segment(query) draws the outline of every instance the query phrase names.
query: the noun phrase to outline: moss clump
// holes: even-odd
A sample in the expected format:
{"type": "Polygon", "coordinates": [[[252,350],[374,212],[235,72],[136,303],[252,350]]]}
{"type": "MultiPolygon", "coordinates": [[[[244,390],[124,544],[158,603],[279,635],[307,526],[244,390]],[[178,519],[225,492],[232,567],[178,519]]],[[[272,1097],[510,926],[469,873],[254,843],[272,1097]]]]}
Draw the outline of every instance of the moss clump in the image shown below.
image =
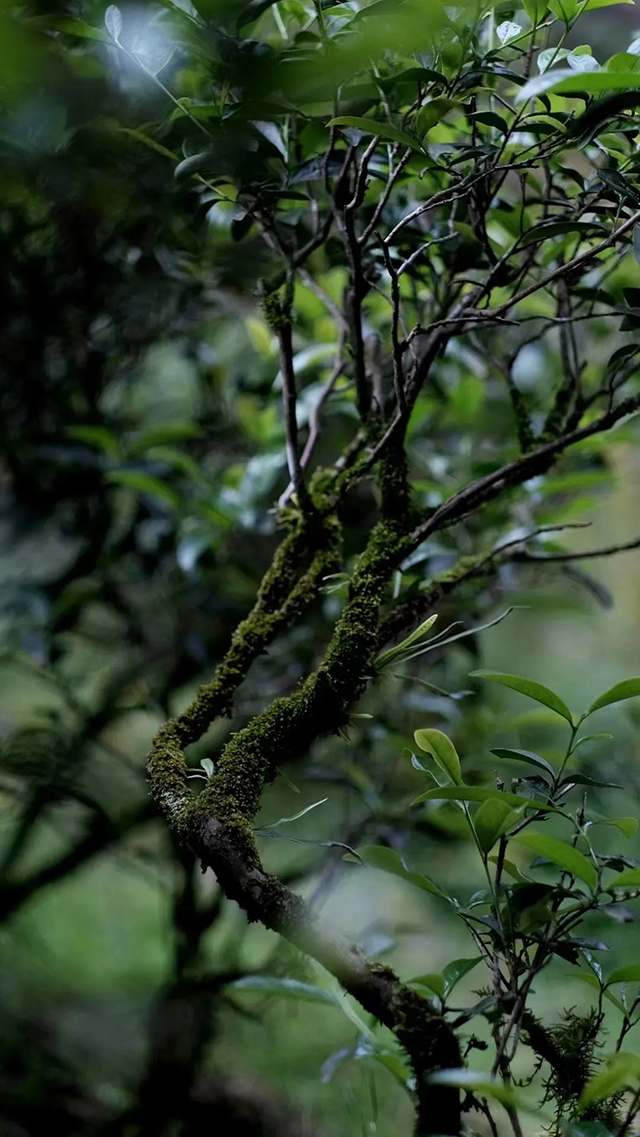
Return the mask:
{"type": "Polygon", "coordinates": [[[603,1016],[594,1007],[582,1015],[571,1009],[564,1011],[560,1021],[547,1028],[528,1010],[523,1017],[523,1038],[537,1056],[549,1066],[550,1072],[545,1084],[545,1098],[556,1105],[558,1132],[562,1118],[577,1117],[586,1121],[600,1121],[612,1130],[620,1123],[619,1106],[622,1095],[617,1095],[604,1101],[595,1103],[583,1109],[579,1108],[578,1103],[585,1086],[596,1070],[596,1057],[603,1016]]]}

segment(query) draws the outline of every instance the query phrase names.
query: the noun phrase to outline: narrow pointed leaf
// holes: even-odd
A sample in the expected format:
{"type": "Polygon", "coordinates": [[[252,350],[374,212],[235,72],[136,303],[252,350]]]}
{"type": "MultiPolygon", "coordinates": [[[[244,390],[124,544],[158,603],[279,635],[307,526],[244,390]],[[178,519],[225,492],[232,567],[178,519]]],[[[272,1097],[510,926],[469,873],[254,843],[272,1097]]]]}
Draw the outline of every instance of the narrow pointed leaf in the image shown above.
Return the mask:
{"type": "Polygon", "coordinates": [[[335,1006],[336,1002],[333,996],[328,992],[316,986],[290,978],[261,975],[249,975],[234,981],[227,985],[227,989],[252,991],[264,994],[276,995],[290,999],[323,1003],[335,1006]]]}
{"type": "Polygon", "coordinates": [[[617,684],[604,693],[592,703],[589,709],[588,714],[608,705],[629,699],[640,695],[640,677],[634,677],[623,681],[617,684]]]}
{"type": "Polygon", "coordinates": [[[585,882],[593,889],[597,882],[597,874],[594,865],[578,850],[566,842],[546,834],[532,832],[519,834],[514,840],[537,854],[546,858],[585,882]]]}
{"type": "Polygon", "coordinates": [[[364,133],[375,135],[381,138],[401,144],[418,150],[422,149],[420,141],[405,132],[385,123],[378,122],[364,117],[343,116],[333,119],[326,125],[330,126],[343,126],[358,130],[364,133]]]}
{"type": "Polygon", "coordinates": [[[264,826],[265,829],[274,829],[283,824],[293,822],[301,818],[305,815],[319,806],[325,803],[328,799],[326,798],[313,803],[291,816],[278,819],[276,822],[264,826]]]}
{"type": "Polygon", "coordinates": [[[536,799],[517,794],[499,790],[495,787],[483,786],[469,786],[462,784],[437,787],[426,792],[413,799],[412,805],[431,800],[475,801],[482,802],[492,799],[498,799],[514,807],[523,806],[534,809],[556,812],[555,807],[536,799]]]}
{"type": "Polygon", "coordinates": [[[546,706],[554,711],[573,725],[573,718],[572,713],[560,697],[544,685],[528,678],[510,674],[481,670],[471,672],[472,676],[497,682],[509,688],[513,689],[546,706]]]}
{"type": "Polygon", "coordinates": [[[553,766],[544,758],[532,752],[526,750],[507,748],[496,748],[489,751],[498,757],[508,760],[518,761],[544,769],[554,777],[556,773],[553,766]]]}
{"type": "Polygon", "coordinates": [[[483,956],[479,956],[471,958],[455,960],[446,965],[442,972],[442,976],[445,983],[445,995],[449,994],[463,977],[477,966],[477,964],[483,961],[483,956]]]}

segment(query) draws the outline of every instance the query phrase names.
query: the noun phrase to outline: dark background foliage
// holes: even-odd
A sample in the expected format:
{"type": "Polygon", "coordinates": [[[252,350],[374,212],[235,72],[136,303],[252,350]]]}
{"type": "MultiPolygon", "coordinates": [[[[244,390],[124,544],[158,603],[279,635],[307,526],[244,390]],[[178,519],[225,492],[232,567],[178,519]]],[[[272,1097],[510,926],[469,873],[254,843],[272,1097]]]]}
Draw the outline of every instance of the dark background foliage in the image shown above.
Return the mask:
{"type": "MultiPolygon", "coordinates": [[[[258,279],[277,272],[277,258],[250,219],[283,206],[273,185],[279,138],[238,115],[201,158],[194,119],[177,112],[170,122],[163,93],[116,53],[64,29],[64,19],[103,29],[99,5],[25,5],[20,22],[3,10],[0,222],[2,342],[0,373],[1,774],[0,1129],[10,1137],[50,1133],[197,1134],[217,1125],[236,1134],[396,1133],[411,1125],[411,1105],[392,1070],[370,1058],[356,1007],[287,1002],[231,986],[245,975],[260,973],[315,982],[310,963],[246,920],[170,834],[151,803],[143,764],[154,732],[209,678],[250,605],[277,544],[274,502],[287,486],[276,347],[258,306],[258,279]],[[217,202],[202,184],[225,177],[242,189],[236,205],[217,202]],[[160,118],[154,149],[135,137],[160,118]],[[167,150],[192,164],[174,175],[167,150]]],[[[547,722],[520,714],[521,703],[481,696],[467,675],[480,661],[548,678],[579,704],[635,667],[638,553],[627,559],[596,571],[513,564],[480,584],[465,585],[437,607],[441,628],[454,619],[474,628],[512,604],[527,605],[494,630],[471,636],[430,664],[428,680],[468,698],[450,699],[421,685],[421,665],[367,694],[346,739],[321,741],[267,791],[259,824],[268,825],[326,797],[316,811],[275,832],[315,842],[389,843],[454,883],[475,873],[452,812],[407,815],[405,803],[422,785],[403,750],[425,720],[441,722],[484,770],[488,745],[556,745],[547,722]]],[[[471,954],[459,930],[433,914],[431,901],[354,875],[341,850],[264,838],[266,863],[353,934],[372,956],[388,955],[404,973],[437,972],[450,957],[471,954]]],[[[402,586],[410,591],[501,532],[520,532],[541,500],[548,523],[591,519],[592,532],[570,536],[574,548],[630,537],[639,471],[630,431],[572,460],[510,513],[501,505],[418,553],[404,568],[402,586]]],[[[444,362],[414,430],[420,442],[437,429],[440,450],[418,462],[417,491],[425,497],[491,462],[513,432],[512,410],[502,380],[481,384],[473,355],[462,349],[444,362]]],[[[337,579],[297,627],[278,638],[244,682],[232,719],[217,723],[188,754],[194,773],[262,706],[292,689],[317,662],[343,599],[337,579]]],[[[249,100],[269,101],[272,28],[257,34],[255,1],[239,29],[235,7],[195,5],[207,21],[200,46],[215,47],[217,85],[242,86],[249,100]]],[[[336,330],[312,287],[299,295],[297,348],[303,407],[308,414],[332,359],[336,330]]],[[[585,769],[637,789],[636,711],[610,717],[619,741],[585,759],[585,769]]],[[[317,173],[317,123],[300,140],[285,206],[291,231],[305,234],[296,196],[317,173]]],[[[358,486],[344,504],[345,564],[351,565],[377,509],[374,489],[358,486]]],[[[332,462],[353,431],[354,405],[347,397],[330,404],[316,454],[319,464],[332,462]]],[[[343,253],[330,239],[314,277],[336,304],[341,301],[343,253]]],[[[176,66],[185,93],[207,82],[196,35],[176,66]]],[[[629,40],[624,7],[593,16],[593,35],[629,40]]],[[[321,91],[305,90],[304,61],[291,79],[291,98],[324,99],[336,76],[312,74],[321,91]]],[[[559,373],[554,346],[529,356],[529,373],[546,368],[540,403],[559,373]]],[[[621,929],[599,917],[592,925],[628,960],[621,929]]],[[[596,327],[592,351],[603,356],[623,341],[596,327]]],[[[543,1004],[557,1007],[561,978],[540,987],[543,1004]]],[[[146,14],[127,8],[122,42],[146,14]]],[[[633,264],[618,284],[639,287],[633,264]]],[[[360,114],[357,91],[343,113],[360,114]]],[[[451,257],[466,257],[460,238],[451,257]]]]}

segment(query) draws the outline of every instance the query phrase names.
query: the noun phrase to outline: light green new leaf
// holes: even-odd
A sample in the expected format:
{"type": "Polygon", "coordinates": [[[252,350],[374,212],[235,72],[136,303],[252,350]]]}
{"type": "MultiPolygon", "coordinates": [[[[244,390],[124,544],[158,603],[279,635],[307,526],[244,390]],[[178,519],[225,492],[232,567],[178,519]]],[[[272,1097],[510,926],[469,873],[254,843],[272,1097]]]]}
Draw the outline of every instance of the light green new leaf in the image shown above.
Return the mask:
{"type": "Polygon", "coordinates": [[[605,1067],[589,1080],[580,1097],[579,1104],[583,1108],[593,1103],[611,1097],[619,1091],[635,1083],[640,1077],[640,1056],[626,1052],[620,1051],[610,1056],[605,1067]]]}
{"type": "Polygon", "coordinates": [[[318,987],[290,978],[261,975],[248,975],[229,983],[227,989],[238,990],[247,990],[265,994],[277,995],[292,999],[327,1004],[335,1006],[336,1002],[333,996],[328,992],[318,987]]]}
{"type": "Polygon", "coordinates": [[[568,843],[550,835],[533,832],[525,832],[513,839],[537,854],[546,858],[585,882],[593,889],[597,882],[597,875],[595,867],[583,854],[568,843]]]}
{"type": "Polygon", "coordinates": [[[640,869],[632,869],[622,873],[609,882],[608,888],[631,887],[637,888],[640,887],[640,869]]]}
{"type": "Polygon", "coordinates": [[[606,981],[607,986],[615,983],[628,982],[640,982],[640,964],[634,964],[619,968],[613,971],[606,981]]]}
{"type": "Polygon", "coordinates": [[[472,819],[480,847],[485,854],[489,853],[496,841],[509,827],[511,822],[520,815],[521,811],[512,807],[509,803],[502,800],[500,795],[489,799],[482,803],[472,819]]]}
{"type": "MultiPolygon", "coordinates": [[[[400,878],[431,894],[447,899],[447,895],[432,881],[422,874],[412,872],[406,869],[399,854],[390,848],[374,845],[361,847],[356,850],[357,855],[366,866],[384,871],[400,878]]],[[[343,859],[354,860],[352,856],[348,855],[343,859]]]]}
{"type": "Polygon", "coordinates": [[[472,676],[497,682],[509,688],[513,689],[546,706],[564,718],[573,726],[573,715],[561,698],[548,688],[539,682],[520,676],[498,672],[479,670],[471,673],[472,676]]]}
{"type": "Polygon", "coordinates": [[[461,770],[459,756],[451,740],[441,731],[429,728],[416,730],[414,737],[417,745],[424,751],[431,754],[440,768],[456,783],[461,783],[461,770]]]}
{"type": "Polygon", "coordinates": [[[640,696],[640,677],[634,677],[623,681],[615,685],[594,701],[587,712],[589,715],[601,708],[633,697],[640,696]]]}
{"type": "Polygon", "coordinates": [[[327,126],[344,126],[383,138],[418,150],[422,149],[419,140],[404,132],[386,123],[382,123],[365,117],[341,116],[331,120],[327,126]]]}
{"type": "Polygon", "coordinates": [[[553,812],[557,812],[555,807],[536,799],[486,786],[469,786],[461,784],[436,787],[416,797],[410,804],[414,805],[424,801],[435,800],[474,801],[484,802],[491,799],[498,799],[514,807],[520,806],[553,812]]]}
{"type": "Polygon", "coordinates": [[[623,817],[619,818],[605,818],[594,820],[591,824],[606,825],[617,827],[629,840],[634,835],[638,827],[638,819],[634,817],[623,817]]]}

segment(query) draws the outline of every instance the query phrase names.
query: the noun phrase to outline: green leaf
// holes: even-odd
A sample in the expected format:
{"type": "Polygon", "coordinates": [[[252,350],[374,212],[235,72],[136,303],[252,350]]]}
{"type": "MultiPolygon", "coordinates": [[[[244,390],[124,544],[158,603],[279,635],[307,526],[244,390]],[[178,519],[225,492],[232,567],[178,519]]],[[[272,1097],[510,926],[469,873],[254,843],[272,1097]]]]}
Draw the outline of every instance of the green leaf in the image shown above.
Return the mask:
{"type": "MultiPolygon", "coordinates": [[[[399,854],[390,848],[379,846],[364,846],[356,850],[357,856],[366,866],[384,871],[400,878],[431,894],[447,899],[446,894],[432,881],[422,874],[410,872],[404,865],[399,854]]],[[[344,860],[354,860],[351,856],[347,855],[344,860]]]]}
{"type": "Polygon", "coordinates": [[[199,172],[207,163],[210,157],[210,152],[208,149],[189,156],[180,161],[174,169],[174,175],[175,181],[185,177],[199,172]]]}
{"type": "Polygon", "coordinates": [[[335,1006],[336,1002],[333,996],[328,992],[316,986],[290,978],[285,978],[262,975],[249,975],[233,981],[227,985],[227,989],[252,991],[264,994],[278,995],[290,999],[327,1004],[335,1006]]]}
{"type": "Polygon", "coordinates": [[[470,112],[467,116],[470,121],[479,123],[496,128],[503,134],[507,134],[509,130],[508,124],[504,118],[496,113],[491,111],[470,112]]]}
{"type": "Polygon", "coordinates": [[[595,71],[579,73],[571,69],[559,69],[546,72],[532,79],[518,91],[515,102],[521,103],[549,92],[561,94],[571,94],[577,92],[584,92],[589,94],[640,87],[640,73],[636,72],[595,71]]]}
{"type": "Polygon", "coordinates": [[[562,1130],[565,1137],[612,1137],[610,1130],[602,1122],[584,1121],[564,1121],[562,1130]]]}
{"type": "MultiPolygon", "coordinates": [[[[591,987],[599,991],[601,987],[599,979],[592,973],[586,973],[577,971],[573,971],[568,974],[567,978],[572,978],[578,980],[591,987]]],[[[609,990],[604,990],[604,997],[611,1003],[624,1015],[627,1015],[624,1006],[609,990]]]]}
{"type": "Polygon", "coordinates": [[[606,981],[607,986],[615,983],[630,982],[640,982],[640,964],[632,964],[617,969],[613,971],[606,981]]]}
{"type": "Polygon", "coordinates": [[[119,455],[119,442],[115,435],[105,427],[90,425],[74,425],[66,428],[65,434],[69,437],[95,447],[111,457],[119,455]]]}
{"type": "Polygon", "coordinates": [[[568,843],[550,835],[533,832],[527,832],[519,835],[511,840],[523,845],[537,854],[546,858],[585,882],[593,889],[597,882],[597,875],[595,867],[583,854],[568,843]]]}
{"type": "Polygon", "coordinates": [[[547,0],[523,0],[523,6],[529,18],[534,25],[539,23],[545,15],[548,8],[547,0]]]}
{"type": "Polygon", "coordinates": [[[168,486],[155,477],[142,472],[127,470],[109,471],[105,476],[107,481],[126,486],[137,491],[160,499],[173,509],[179,509],[181,504],[180,497],[168,486]]]}
{"type": "Polygon", "coordinates": [[[108,33],[93,27],[80,18],[65,17],[55,22],[57,29],[67,34],[73,35],[82,38],[95,40],[112,45],[114,40],[108,33]]]}
{"type": "Polygon", "coordinates": [[[581,746],[591,741],[602,740],[611,740],[614,735],[604,732],[580,737],[574,744],[573,751],[577,750],[579,746],[581,746]]]}
{"type": "Polygon", "coordinates": [[[508,829],[511,821],[521,813],[498,796],[488,799],[482,803],[473,818],[473,824],[480,847],[485,854],[489,853],[498,838],[508,829]]]}
{"type": "Polygon", "coordinates": [[[149,427],[128,446],[128,454],[137,455],[146,453],[150,448],[201,437],[202,433],[199,427],[192,423],[176,421],[159,426],[149,427]]]}
{"type": "Polygon", "coordinates": [[[607,890],[612,888],[631,887],[636,888],[640,887],[640,869],[632,869],[620,874],[608,883],[607,890]]]}
{"type": "Polygon", "coordinates": [[[571,222],[553,221],[535,226],[525,232],[519,242],[520,246],[524,246],[565,234],[578,234],[582,236],[601,236],[607,232],[602,225],[593,222],[575,221],[571,222]]]}
{"type": "Polygon", "coordinates": [[[330,120],[327,126],[343,126],[359,130],[364,133],[371,134],[418,150],[422,149],[419,140],[404,132],[385,123],[381,123],[365,117],[341,116],[330,120]]]}
{"type": "Polygon", "coordinates": [[[605,706],[629,699],[640,695],[640,677],[634,677],[623,681],[615,685],[603,694],[592,703],[587,713],[590,715],[595,711],[605,706]]]}
{"type": "Polygon", "coordinates": [[[483,960],[482,956],[477,957],[457,959],[446,965],[442,972],[442,976],[445,983],[445,996],[448,996],[460,980],[483,960]]]}
{"type": "Polygon", "coordinates": [[[139,142],[165,157],[175,162],[179,162],[179,155],[159,143],[154,139],[150,137],[140,130],[113,124],[111,127],[114,133],[119,133],[139,142]]]}
{"type": "Polygon", "coordinates": [[[443,976],[437,973],[430,973],[415,977],[411,981],[412,983],[427,987],[442,999],[445,991],[445,982],[443,976]]]}
{"type": "Polygon", "coordinates": [[[507,748],[494,748],[489,752],[500,758],[507,760],[519,761],[543,769],[555,778],[556,772],[553,766],[547,760],[536,754],[526,750],[507,748]]]}
{"type": "Polygon", "coordinates": [[[475,801],[482,802],[496,798],[514,807],[525,805],[530,808],[552,812],[556,812],[556,808],[539,800],[521,795],[500,790],[496,787],[478,786],[468,786],[460,783],[455,785],[440,786],[425,792],[414,799],[410,804],[414,805],[425,801],[436,800],[475,801]]]}
{"type": "Polygon", "coordinates": [[[591,786],[605,788],[622,788],[618,783],[609,783],[594,779],[587,775],[579,773],[566,775],[559,784],[562,787],[569,784],[591,786]]]}
{"type": "MultiPolygon", "coordinates": [[[[375,658],[374,665],[376,672],[387,670],[393,663],[402,662],[409,653],[427,633],[438,618],[436,613],[422,623],[401,642],[393,647],[382,652],[375,658]]],[[[347,574],[333,574],[345,577],[349,579],[347,574]]]]}
{"type": "Polygon", "coordinates": [[[589,1080],[582,1093],[579,1100],[579,1105],[583,1108],[593,1103],[609,1098],[619,1091],[632,1085],[640,1076],[640,1056],[626,1052],[620,1051],[608,1057],[606,1067],[589,1080]]]}
{"type": "Polygon", "coordinates": [[[257,20],[260,16],[277,2],[277,0],[250,0],[250,3],[243,8],[237,19],[237,29],[239,30],[248,24],[257,20]]]}
{"type": "Polygon", "coordinates": [[[480,1071],[463,1068],[453,1068],[440,1070],[428,1076],[428,1083],[452,1086],[476,1091],[484,1096],[493,1098],[503,1104],[510,1105],[515,1104],[516,1098],[513,1090],[501,1084],[491,1081],[485,1071],[480,1071]]]}
{"type": "Polygon", "coordinates": [[[214,776],[215,769],[213,761],[209,758],[203,758],[200,763],[200,765],[209,779],[214,776]]]}
{"type": "Polygon", "coordinates": [[[599,818],[592,821],[592,825],[610,825],[617,828],[629,839],[634,835],[638,827],[638,819],[634,817],[622,817],[620,818],[599,818]]]}
{"type": "Polygon", "coordinates": [[[456,783],[461,783],[461,770],[459,756],[451,740],[441,731],[429,727],[415,731],[414,738],[416,743],[420,749],[431,754],[439,767],[456,783]]]}
{"type": "Polygon", "coordinates": [[[564,718],[573,726],[573,716],[564,702],[552,691],[541,683],[527,678],[505,673],[481,670],[470,673],[475,677],[497,682],[509,688],[513,689],[546,706],[564,718]]]}

